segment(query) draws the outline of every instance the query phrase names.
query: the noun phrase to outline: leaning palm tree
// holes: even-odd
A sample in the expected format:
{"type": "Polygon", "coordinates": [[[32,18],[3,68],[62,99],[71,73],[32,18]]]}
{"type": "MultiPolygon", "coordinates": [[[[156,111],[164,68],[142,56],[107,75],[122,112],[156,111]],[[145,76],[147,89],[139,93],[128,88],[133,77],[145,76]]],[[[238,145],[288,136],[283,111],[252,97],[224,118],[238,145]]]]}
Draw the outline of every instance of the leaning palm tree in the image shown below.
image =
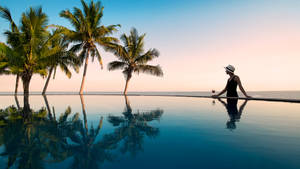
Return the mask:
{"type": "Polygon", "coordinates": [[[116,27],[121,25],[113,25],[105,26],[101,25],[101,20],[103,16],[103,7],[98,0],[95,4],[92,0],[89,5],[82,0],[81,1],[83,7],[83,11],[75,6],[73,14],[69,10],[65,10],[60,13],[60,16],[67,19],[71,23],[75,30],[71,30],[61,26],[56,26],[63,29],[66,36],[72,42],[76,44],[72,46],[71,51],[79,52],[79,57],[82,63],[85,62],[82,80],[79,94],[83,94],[84,85],[87,69],[89,57],[92,57],[92,61],[96,57],[103,69],[102,59],[96,45],[105,46],[109,43],[119,41],[115,38],[109,36],[115,31],[117,31],[116,27]]]}
{"type": "Polygon", "coordinates": [[[45,46],[44,50],[41,55],[46,56],[45,58],[45,62],[47,63],[49,71],[47,79],[44,86],[42,94],[44,95],[45,94],[51,77],[53,72],[54,72],[53,77],[54,80],[56,72],[57,67],[60,67],[62,71],[66,74],[68,78],[71,78],[72,74],[69,67],[71,67],[78,73],[80,64],[79,60],[76,56],[72,51],[68,51],[68,47],[69,43],[66,39],[61,32],[61,30],[57,29],[51,34],[49,38],[48,45],[45,45],[45,46]]]}
{"type": "Polygon", "coordinates": [[[146,73],[157,76],[163,76],[162,68],[158,65],[154,66],[153,65],[149,65],[146,63],[159,56],[159,52],[155,49],[151,49],[144,53],[144,40],[145,34],[139,36],[137,30],[133,27],[128,37],[125,33],[120,37],[124,44],[124,46],[117,44],[112,43],[105,49],[111,51],[112,51],[119,61],[113,61],[108,64],[108,70],[110,71],[120,69],[122,69],[125,77],[126,81],[124,92],[125,96],[127,94],[127,90],[128,84],[132,76],[133,72],[138,73],[143,72],[141,73],[146,73]]]}

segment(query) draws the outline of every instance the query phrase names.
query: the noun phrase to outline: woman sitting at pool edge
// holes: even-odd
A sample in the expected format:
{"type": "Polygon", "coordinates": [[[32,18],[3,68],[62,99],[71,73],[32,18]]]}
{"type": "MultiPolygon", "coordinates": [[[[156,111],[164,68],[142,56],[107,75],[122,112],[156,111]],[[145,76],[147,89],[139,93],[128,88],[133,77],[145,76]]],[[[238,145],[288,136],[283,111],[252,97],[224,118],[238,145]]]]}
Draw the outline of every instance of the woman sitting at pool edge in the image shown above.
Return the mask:
{"type": "Polygon", "coordinates": [[[251,96],[247,95],[247,94],[242,85],[240,79],[237,75],[234,74],[235,69],[234,66],[230,65],[229,64],[226,68],[225,66],[226,74],[230,75],[229,76],[229,78],[227,82],[226,86],[219,94],[213,95],[211,96],[214,97],[218,97],[224,93],[227,92],[226,96],[229,97],[238,97],[237,88],[237,84],[239,87],[239,88],[243,94],[244,94],[246,98],[251,98],[251,96]]]}

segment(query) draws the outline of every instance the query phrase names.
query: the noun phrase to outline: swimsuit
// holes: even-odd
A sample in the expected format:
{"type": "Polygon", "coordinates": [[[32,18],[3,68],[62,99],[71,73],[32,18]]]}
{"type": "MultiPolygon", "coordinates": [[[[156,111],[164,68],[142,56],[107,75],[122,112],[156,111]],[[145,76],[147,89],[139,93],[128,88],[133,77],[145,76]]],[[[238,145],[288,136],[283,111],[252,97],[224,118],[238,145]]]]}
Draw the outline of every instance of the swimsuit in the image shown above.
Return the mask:
{"type": "Polygon", "coordinates": [[[237,89],[237,85],[238,85],[236,81],[233,79],[236,77],[233,77],[229,80],[228,81],[226,86],[227,96],[228,97],[238,97],[237,89]]]}

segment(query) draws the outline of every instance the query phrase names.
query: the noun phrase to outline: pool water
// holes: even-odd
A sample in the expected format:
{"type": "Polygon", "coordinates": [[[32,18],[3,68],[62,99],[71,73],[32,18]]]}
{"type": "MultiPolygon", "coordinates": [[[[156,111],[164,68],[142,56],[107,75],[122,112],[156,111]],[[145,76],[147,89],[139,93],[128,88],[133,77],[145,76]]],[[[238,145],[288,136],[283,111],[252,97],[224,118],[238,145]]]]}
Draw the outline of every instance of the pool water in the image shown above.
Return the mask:
{"type": "Polygon", "coordinates": [[[54,168],[67,169],[71,168],[92,169],[100,168],[113,169],[125,169],[182,168],[197,169],[201,168],[210,169],[218,168],[231,169],[255,169],[259,168],[270,169],[300,169],[300,104],[275,102],[216,99],[164,97],[152,96],[55,96],[30,96],[31,114],[24,119],[20,106],[23,102],[22,97],[0,96],[0,168],[27,168],[38,169],[43,168],[47,169],[54,168]]]}

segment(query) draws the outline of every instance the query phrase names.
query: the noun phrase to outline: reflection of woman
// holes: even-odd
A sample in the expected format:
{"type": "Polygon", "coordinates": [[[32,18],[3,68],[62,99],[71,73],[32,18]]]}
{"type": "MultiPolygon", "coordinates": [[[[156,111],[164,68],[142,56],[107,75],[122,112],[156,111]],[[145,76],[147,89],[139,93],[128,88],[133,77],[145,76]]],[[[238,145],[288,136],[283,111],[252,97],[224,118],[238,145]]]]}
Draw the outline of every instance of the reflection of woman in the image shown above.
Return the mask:
{"type": "Polygon", "coordinates": [[[240,78],[236,75],[234,74],[235,68],[231,65],[227,65],[229,66],[225,67],[226,73],[227,74],[230,76],[227,82],[226,86],[220,93],[216,95],[212,95],[212,97],[217,97],[221,95],[226,92],[227,92],[227,97],[238,97],[237,88],[238,85],[240,89],[244,95],[248,98],[250,98],[245,91],[241,83],[240,78]]]}
{"type": "Polygon", "coordinates": [[[230,120],[226,123],[226,127],[231,130],[236,128],[236,126],[235,122],[240,120],[242,113],[243,110],[246,105],[246,104],[248,100],[245,100],[243,104],[240,107],[238,111],[237,107],[238,99],[230,99],[228,98],[226,103],[220,99],[218,99],[226,108],[229,116],[230,118],[230,120]]]}

